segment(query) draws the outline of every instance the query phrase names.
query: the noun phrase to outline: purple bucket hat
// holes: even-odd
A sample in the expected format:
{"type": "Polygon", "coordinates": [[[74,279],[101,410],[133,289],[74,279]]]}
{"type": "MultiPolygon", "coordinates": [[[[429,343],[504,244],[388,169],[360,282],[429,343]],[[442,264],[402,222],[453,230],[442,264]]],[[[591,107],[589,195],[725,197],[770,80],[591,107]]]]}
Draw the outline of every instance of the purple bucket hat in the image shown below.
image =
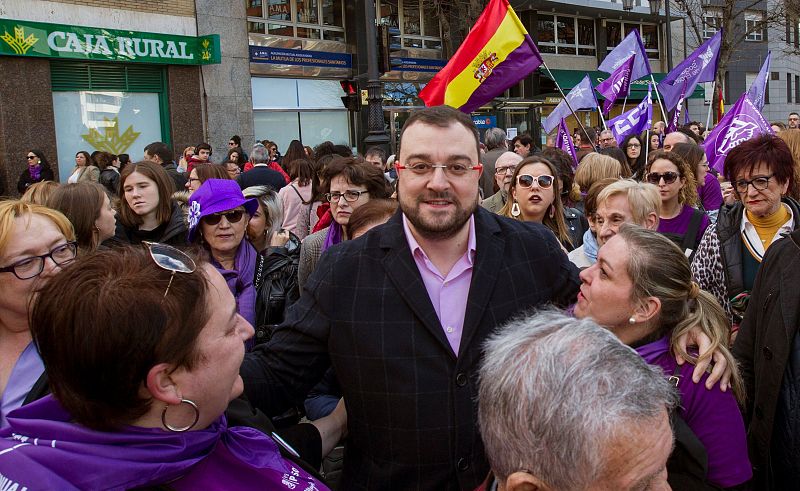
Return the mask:
{"type": "Polygon", "coordinates": [[[258,209],[258,203],[255,198],[245,199],[239,186],[236,181],[227,179],[208,179],[190,196],[188,210],[188,224],[189,228],[188,237],[189,242],[193,241],[201,219],[206,216],[230,210],[243,206],[251,218],[258,209]]]}

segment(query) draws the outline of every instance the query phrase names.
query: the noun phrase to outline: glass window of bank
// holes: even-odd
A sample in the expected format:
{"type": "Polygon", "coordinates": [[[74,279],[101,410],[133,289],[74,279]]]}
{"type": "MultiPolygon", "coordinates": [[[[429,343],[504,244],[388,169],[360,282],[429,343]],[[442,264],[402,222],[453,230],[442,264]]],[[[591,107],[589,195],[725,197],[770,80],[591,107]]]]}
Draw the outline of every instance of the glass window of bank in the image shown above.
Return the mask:
{"type": "Polygon", "coordinates": [[[280,36],[345,42],[344,23],[344,2],[340,0],[245,0],[248,22],[248,30],[252,33],[267,34],[280,36]]]}

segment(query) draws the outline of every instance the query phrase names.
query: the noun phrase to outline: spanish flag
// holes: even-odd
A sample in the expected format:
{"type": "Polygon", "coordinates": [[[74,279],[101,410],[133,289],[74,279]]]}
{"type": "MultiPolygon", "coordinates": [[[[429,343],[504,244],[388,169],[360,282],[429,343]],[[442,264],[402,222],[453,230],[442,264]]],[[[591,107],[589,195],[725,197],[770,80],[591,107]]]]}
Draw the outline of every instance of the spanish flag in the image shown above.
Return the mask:
{"type": "Polygon", "coordinates": [[[525,77],[542,64],[542,58],[535,44],[509,4],[507,0],[491,0],[462,44],[446,66],[438,72],[418,95],[429,106],[448,105],[468,114],[492,99],[525,77]]]}

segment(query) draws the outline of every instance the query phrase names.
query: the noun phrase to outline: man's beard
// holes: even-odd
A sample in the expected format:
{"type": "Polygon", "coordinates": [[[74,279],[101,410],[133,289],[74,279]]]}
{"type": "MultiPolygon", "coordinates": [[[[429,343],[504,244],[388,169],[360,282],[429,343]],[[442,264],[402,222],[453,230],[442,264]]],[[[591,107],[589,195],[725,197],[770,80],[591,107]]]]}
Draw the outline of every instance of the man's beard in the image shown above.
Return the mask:
{"type": "Polygon", "coordinates": [[[401,195],[398,196],[400,208],[414,228],[416,232],[426,239],[434,241],[450,239],[457,234],[475,211],[478,205],[477,192],[475,201],[465,208],[452,194],[447,193],[430,193],[418,196],[410,203],[401,195]],[[455,206],[455,211],[445,214],[434,214],[433,220],[428,216],[424,217],[420,210],[421,203],[433,200],[448,200],[455,206]]]}

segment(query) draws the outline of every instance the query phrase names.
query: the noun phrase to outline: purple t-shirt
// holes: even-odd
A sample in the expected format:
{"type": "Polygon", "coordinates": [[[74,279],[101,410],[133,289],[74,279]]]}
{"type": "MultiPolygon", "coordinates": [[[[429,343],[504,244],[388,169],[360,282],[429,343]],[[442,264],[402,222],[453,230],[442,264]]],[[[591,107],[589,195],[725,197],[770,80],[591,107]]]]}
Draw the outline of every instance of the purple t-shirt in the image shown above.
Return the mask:
{"type": "Polygon", "coordinates": [[[723,198],[720,184],[717,178],[710,172],[708,172],[705,177],[704,184],[697,187],[698,194],[704,209],[707,211],[714,211],[719,210],[723,202],[723,198]]]}
{"type": "MultiPolygon", "coordinates": [[[[731,391],[722,392],[717,384],[710,391],[704,387],[708,374],[704,374],[699,383],[693,383],[692,378],[693,365],[687,363],[681,367],[678,386],[680,397],[680,415],[704,446],[708,457],[708,479],[711,483],[724,488],[734,486],[747,481],[752,477],[752,470],[748,455],[744,422],[734,395],[731,391]]],[[[650,364],[661,367],[666,376],[672,376],[677,365],[674,356],[670,353],[668,339],[665,337],[658,341],[637,348],[637,352],[650,364]]]]}
{"type": "MultiPolygon", "coordinates": [[[[668,219],[660,218],[657,231],[661,233],[669,233],[682,235],[686,233],[693,213],[695,209],[687,205],[684,205],[681,211],[676,217],[668,219]]],[[[697,234],[697,241],[699,243],[706,229],[710,223],[708,216],[704,214],[699,228],[697,234]]]]}

